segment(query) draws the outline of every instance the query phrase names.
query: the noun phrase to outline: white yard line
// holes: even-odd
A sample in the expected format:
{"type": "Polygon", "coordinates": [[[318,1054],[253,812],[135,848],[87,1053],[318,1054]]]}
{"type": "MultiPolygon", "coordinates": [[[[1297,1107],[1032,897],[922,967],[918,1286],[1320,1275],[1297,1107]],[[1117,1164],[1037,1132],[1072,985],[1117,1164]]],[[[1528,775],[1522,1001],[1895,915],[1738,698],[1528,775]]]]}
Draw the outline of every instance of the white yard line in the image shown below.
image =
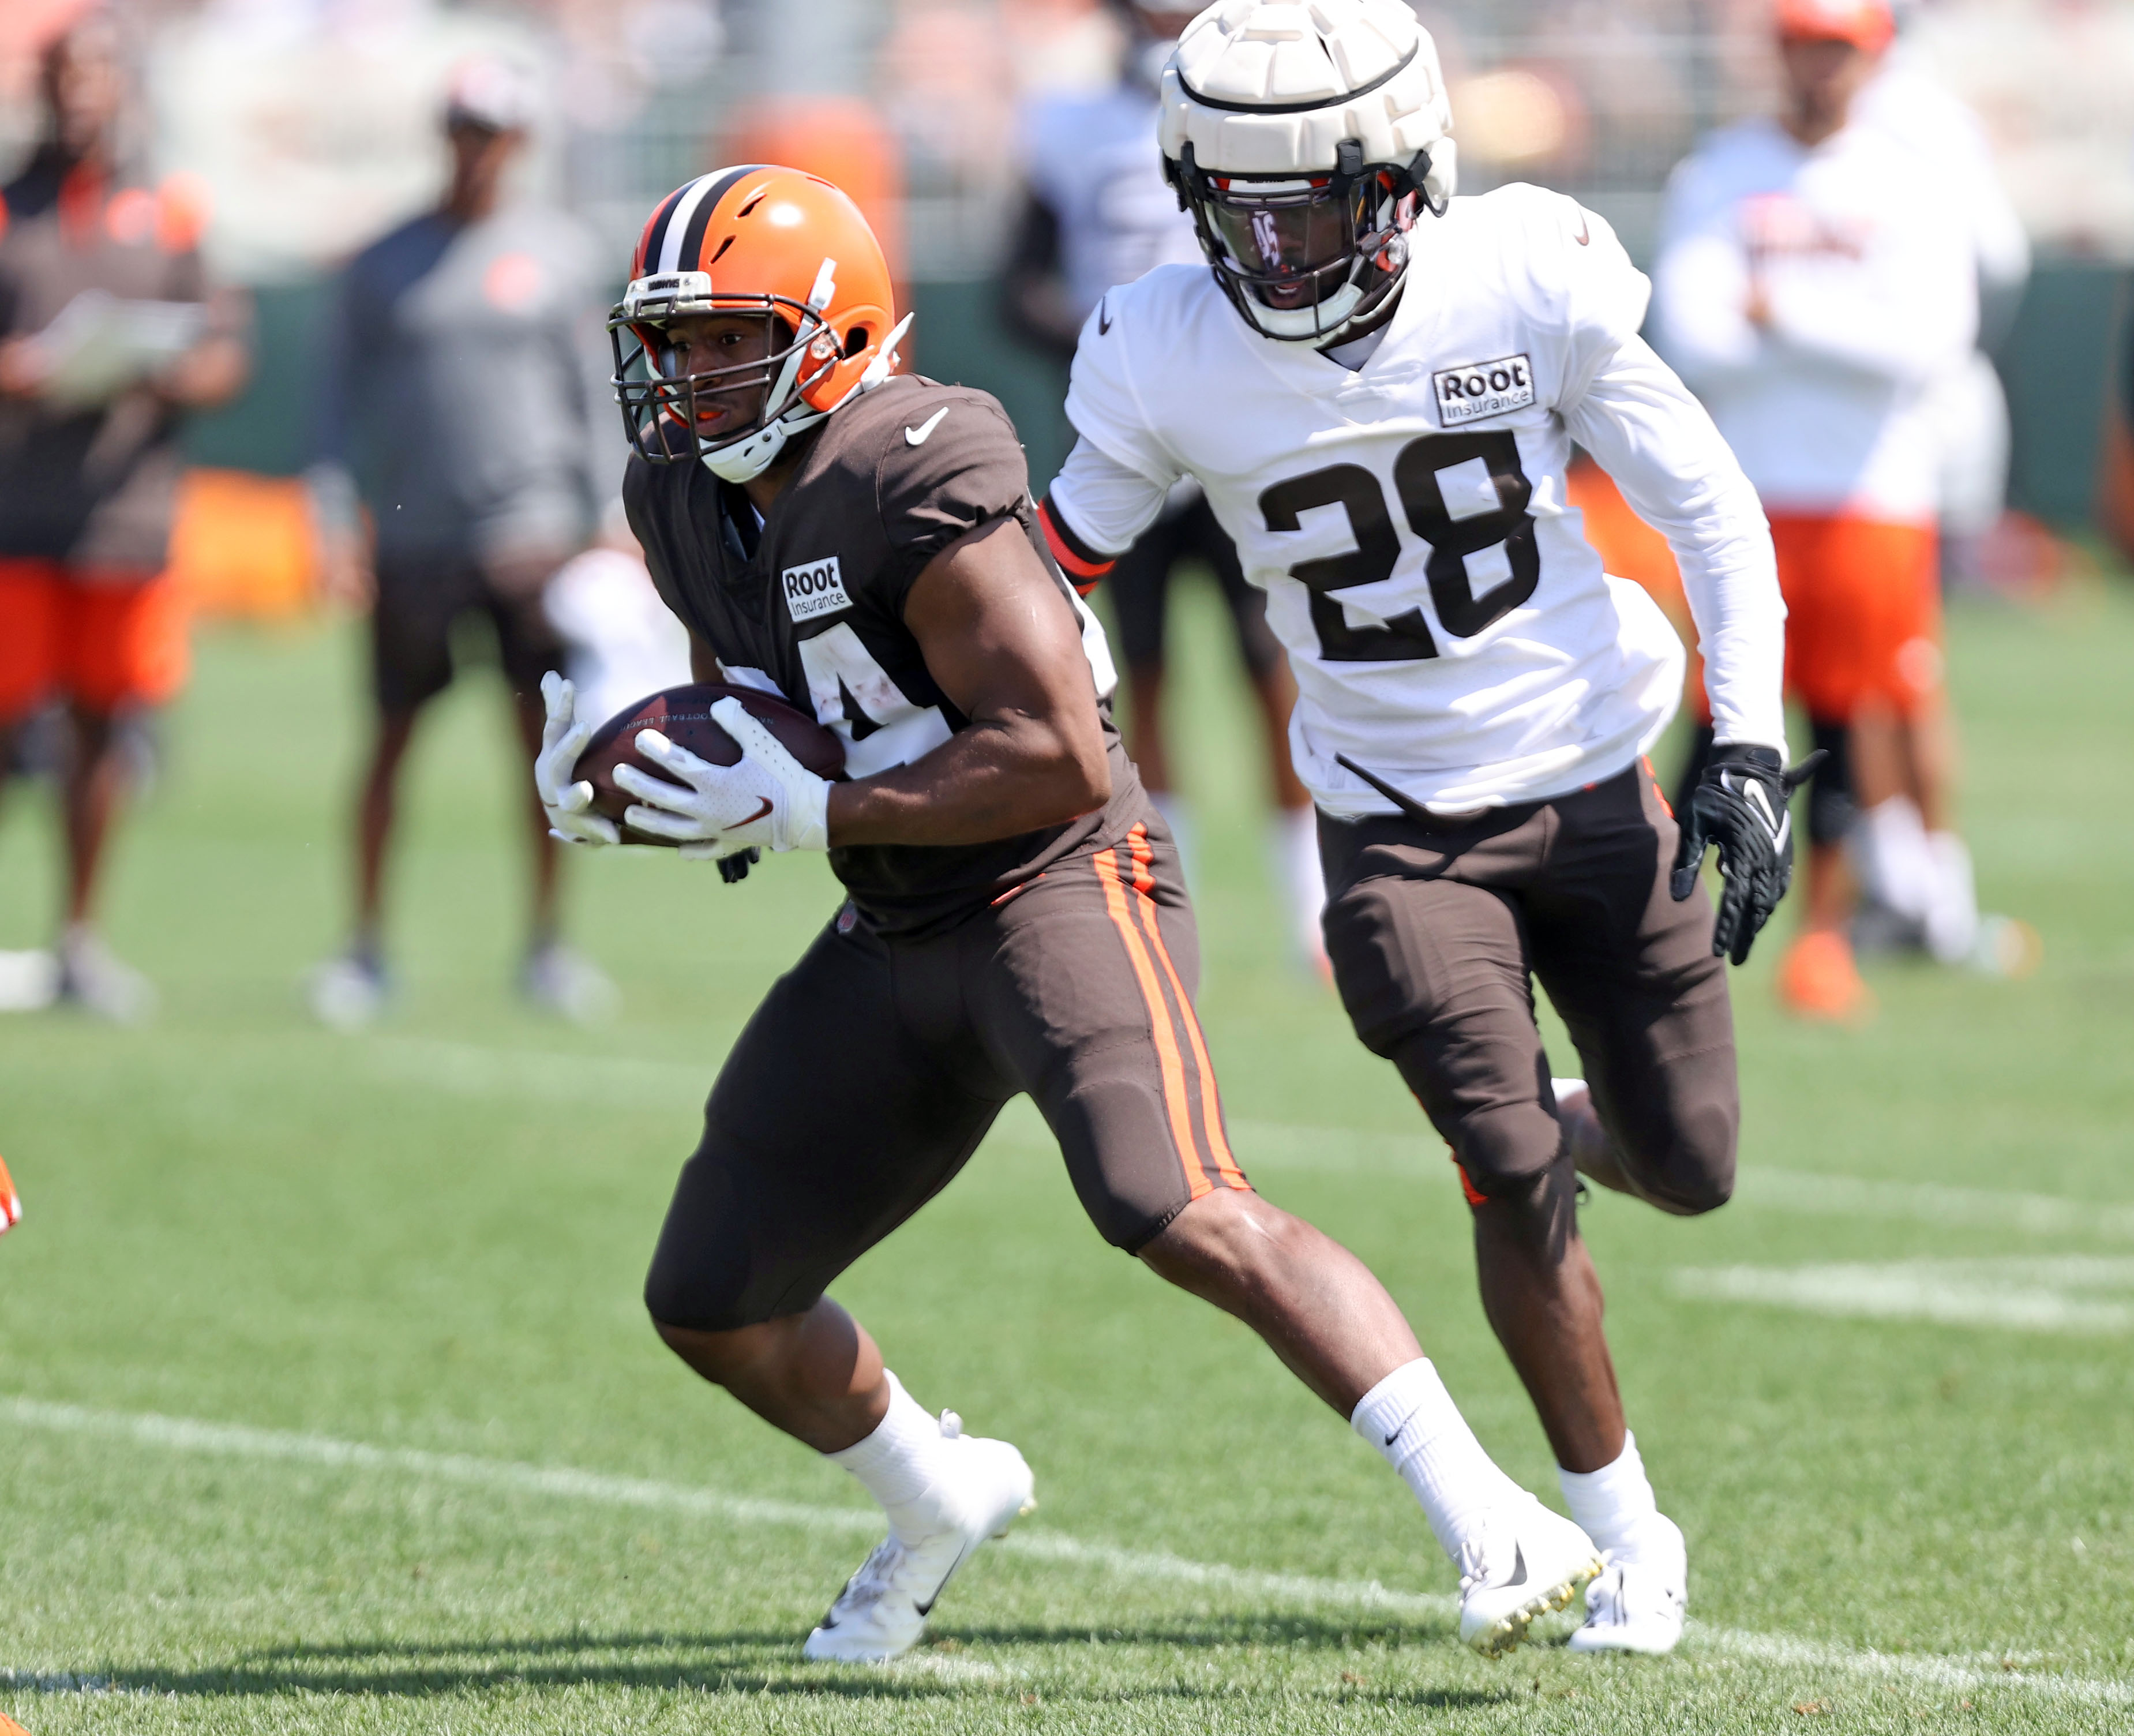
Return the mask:
{"type": "Polygon", "coordinates": [[[2094,1291],[2134,1291],[2134,1258],[2069,1257],[1814,1264],[1784,1267],[1741,1265],[1678,1270],[1669,1274],[1669,1288],[1683,1297],[1769,1305],[1850,1318],[1919,1321],[1939,1324],[2078,1335],[2122,1335],[2134,1330],[2134,1304],[2092,1298],[2094,1291]]]}
{"type": "Polygon", "coordinates": [[[1737,1198],[1755,1206],[1800,1214],[1917,1222],[1942,1226],[2021,1231],[2041,1234],[2083,1234],[2119,1241],[2134,1241],[2134,1206],[2021,1192],[1875,1180],[1790,1171],[1750,1163],[1741,1169],[1737,1198]]]}
{"type": "MultiPolygon", "coordinates": [[[[0,1422],[29,1429],[113,1439],[166,1451],[402,1473],[418,1478],[626,1506],[654,1508],[743,1524],[789,1526],[856,1536],[873,1536],[881,1529],[879,1516],[862,1510],[748,1498],[652,1479],[348,1441],[326,1436],[12,1398],[0,1400],[0,1422]]],[[[1214,1587],[1248,1597],[1362,1608],[1442,1619],[1457,1612],[1451,1595],[1396,1591],[1376,1583],[1251,1569],[1090,1541],[1026,1526],[998,1545],[1010,1553],[1103,1571],[1122,1578],[1214,1587]]],[[[2134,1705],[2134,1681],[1980,1666],[1977,1660],[1885,1654],[1824,1643],[1692,1623],[1693,1647],[1750,1660],[1955,1689],[2017,1689],[2049,1699],[2098,1705],[2134,1705]]],[[[109,1685],[100,1679],[0,1671],[0,1686],[52,1691],[94,1691],[109,1685]]]]}

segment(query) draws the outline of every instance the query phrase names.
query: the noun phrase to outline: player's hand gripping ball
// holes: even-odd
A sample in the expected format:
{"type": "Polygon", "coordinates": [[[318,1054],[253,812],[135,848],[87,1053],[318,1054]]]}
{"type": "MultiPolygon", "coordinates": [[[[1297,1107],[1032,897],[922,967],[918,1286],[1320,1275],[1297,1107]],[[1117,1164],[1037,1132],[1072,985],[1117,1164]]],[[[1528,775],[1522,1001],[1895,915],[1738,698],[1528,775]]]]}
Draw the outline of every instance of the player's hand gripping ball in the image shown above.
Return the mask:
{"type": "Polygon", "coordinates": [[[1675,901],[1684,900],[1694,888],[1707,845],[1718,847],[1723,887],[1713,932],[1713,953],[1745,964],[1754,941],[1790,886],[1794,853],[1789,808],[1791,796],[1826,755],[1820,749],[1790,771],[1774,748],[1743,744],[1716,747],[1679,821],[1679,844],[1669,889],[1675,901]]]}
{"type": "Polygon", "coordinates": [[[546,709],[542,744],[534,766],[536,789],[553,836],[563,843],[606,845],[621,841],[616,824],[591,810],[596,792],[591,783],[576,781],[575,766],[595,729],[590,722],[577,719],[575,685],[553,670],[543,675],[542,693],[546,709]]]}
{"type": "Polygon", "coordinates": [[[839,737],[799,709],[756,689],[722,684],[696,684],[657,693],[591,733],[574,767],[574,779],[591,791],[587,808],[607,824],[620,824],[624,841],[679,847],[684,858],[729,863],[759,849],[826,849],[828,783],[843,770],[843,745],[839,737]]]}

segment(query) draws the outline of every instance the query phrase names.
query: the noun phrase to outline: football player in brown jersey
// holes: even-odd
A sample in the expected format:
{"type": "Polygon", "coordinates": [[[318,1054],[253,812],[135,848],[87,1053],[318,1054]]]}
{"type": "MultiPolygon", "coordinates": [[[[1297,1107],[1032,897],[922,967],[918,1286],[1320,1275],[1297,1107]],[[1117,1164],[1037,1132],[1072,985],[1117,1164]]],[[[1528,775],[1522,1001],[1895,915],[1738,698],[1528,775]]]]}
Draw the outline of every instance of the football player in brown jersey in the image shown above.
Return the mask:
{"type": "MultiPolygon", "coordinates": [[[[1103,637],[1038,534],[1016,431],[989,396],[894,371],[898,334],[886,264],[863,218],[838,189],[794,170],[744,165],[691,181],[653,213],[611,326],[631,456],[624,496],[659,591],[693,635],[698,674],[781,694],[844,738],[847,776],[832,783],[806,771],[730,699],[716,711],[746,751],[735,766],[713,766],[647,730],[636,745],[667,776],[622,768],[630,824],[732,868],[752,849],[823,849],[849,897],[793,970],[775,984],[725,1061],[652,1261],[646,1303],[663,1337],[694,1371],[857,1476],[886,1508],[890,1530],[807,1642],[810,1657],[878,1661],[909,1649],[950,1574],[1031,1501],[1032,1475],[1017,1449],[922,1410],[826,1287],[953,1178],[1009,1098],[1029,1092],[1059,1140],[1079,1199],[1106,1240],[1257,1329],[1292,1371],[1380,1449],[1408,1482],[1463,1578],[1462,1636],[1487,1651],[1517,1644],[1533,1615],[1566,1603],[1600,1566],[1590,1540],[1504,1477],[1470,1432],[1394,1303],[1354,1255],[1254,1192],[1230,1153],[1206,1044],[1192,1008],[1197,942],[1171,840],[1142,788],[1108,716],[1113,673],[1103,637]]],[[[573,769],[588,733],[567,683],[553,675],[538,787],[558,834],[593,844],[618,841],[573,769]]]]}

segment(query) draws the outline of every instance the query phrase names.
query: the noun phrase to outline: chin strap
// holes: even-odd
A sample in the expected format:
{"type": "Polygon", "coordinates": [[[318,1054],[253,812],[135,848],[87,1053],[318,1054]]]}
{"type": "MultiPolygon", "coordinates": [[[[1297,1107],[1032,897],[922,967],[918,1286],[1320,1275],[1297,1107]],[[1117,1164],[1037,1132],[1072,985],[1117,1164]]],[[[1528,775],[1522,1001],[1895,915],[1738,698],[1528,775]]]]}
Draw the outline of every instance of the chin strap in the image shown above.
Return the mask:
{"type": "Polygon", "coordinates": [[[895,348],[913,324],[916,312],[909,312],[890,331],[852,391],[830,410],[812,410],[799,405],[747,437],[702,455],[705,467],[723,480],[738,485],[756,478],[774,464],[793,435],[807,430],[857,397],[881,385],[892,377],[898,360],[895,348]]]}
{"type": "Polygon", "coordinates": [[[905,315],[887,334],[857,384],[856,394],[870,391],[891,378],[898,362],[896,347],[909,331],[915,318],[915,311],[905,315]]]}

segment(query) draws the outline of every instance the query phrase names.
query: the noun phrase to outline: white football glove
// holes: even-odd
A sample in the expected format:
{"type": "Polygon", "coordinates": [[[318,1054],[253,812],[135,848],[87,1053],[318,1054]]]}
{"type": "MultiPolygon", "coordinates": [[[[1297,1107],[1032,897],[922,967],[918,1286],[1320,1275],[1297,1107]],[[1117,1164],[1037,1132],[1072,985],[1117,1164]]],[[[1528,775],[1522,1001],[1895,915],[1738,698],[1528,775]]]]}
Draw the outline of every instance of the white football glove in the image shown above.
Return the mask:
{"type": "Polygon", "coordinates": [[[546,709],[542,747],[534,767],[537,792],[548,821],[551,835],[565,843],[607,845],[619,844],[620,833],[612,821],[588,810],[595,793],[590,781],[572,780],[575,766],[596,726],[588,722],[574,722],[576,697],[573,683],[553,670],[543,674],[541,689],[546,709]]]}
{"type": "Polygon", "coordinates": [[[714,704],[710,715],[742,749],[742,759],[729,767],[711,764],[650,728],[638,733],[636,750],[678,781],[669,784],[625,763],[616,767],[616,782],[645,803],[627,809],[625,819],[632,829],[679,842],[684,858],[717,860],[751,848],[827,849],[827,802],[830,782],[808,771],[738,700],[728,696],[714,704]]]}

